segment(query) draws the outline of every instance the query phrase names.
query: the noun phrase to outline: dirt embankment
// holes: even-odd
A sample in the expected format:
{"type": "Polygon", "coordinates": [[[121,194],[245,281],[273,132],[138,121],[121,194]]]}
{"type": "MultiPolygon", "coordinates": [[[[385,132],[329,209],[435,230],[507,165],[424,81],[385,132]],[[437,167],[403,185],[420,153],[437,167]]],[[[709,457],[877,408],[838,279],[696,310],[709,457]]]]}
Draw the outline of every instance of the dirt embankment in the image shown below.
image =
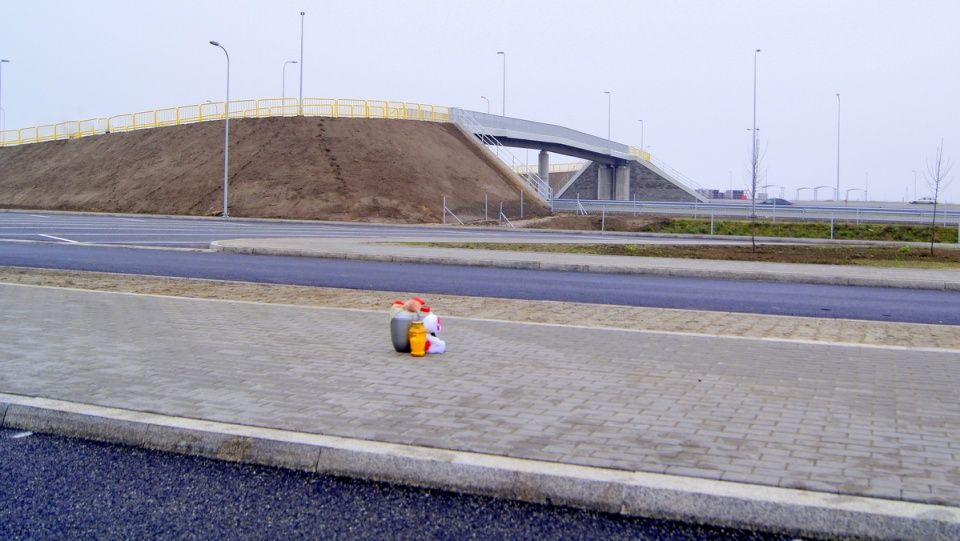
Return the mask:
{"type": "MultiPolygon", "coordinates": [[[[494,217],[502,200],[505,213],[512,219],[520,214],[520,187],[515,179],[498,167],[495,159],[454,125],[415,121],[306,117],[230,120],[229,207],[230,216],[273,218],[408,223],[440,223],[445,195],[448,208],[464,221],[483,219],[485,199],[494,217]]],[[[13,208],[185,215],[218,215],[222,212],[224,122],[215,121],[202,123],[0,148],[0,208],[13,208]]],[[[525,217],[547,214],[528,191],[522,200],[525,217]]]]}

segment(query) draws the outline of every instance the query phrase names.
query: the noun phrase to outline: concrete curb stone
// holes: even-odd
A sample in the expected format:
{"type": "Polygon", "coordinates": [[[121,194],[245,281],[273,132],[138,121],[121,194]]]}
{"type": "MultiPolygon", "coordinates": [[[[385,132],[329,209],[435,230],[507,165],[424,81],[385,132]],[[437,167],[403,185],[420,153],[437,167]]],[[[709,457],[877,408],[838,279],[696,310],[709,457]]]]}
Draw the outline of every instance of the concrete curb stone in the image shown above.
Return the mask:
{"type": "Polygon", "coordinates": [[[473,266],[514,269],[644,275],[653,276],[795,283],[913,289],[960,291],[960,275],[953,281],[938,279],[922,279],[892,275],[883,278],[865,275],[858,276],[756,269],[745,270],[684,268],[680,266],[661,266],[645,264],[632,265],[585,263],[562,263],[533,259],[487,259],[457,256],[408,255],[388,250],[381,252],[344,251],[335,249],[327,250],[269,247],[245,244],[241,241],[216,241],[211,244],[212,251],[238,254],[276,256],[311,257],[403,263],[473,266]]]}
{"type": "Polygon", "coordinates": [[[625,515],[696,521],[715,525],[801,534],[839,536],[881,540],[907,539],[950,540],[960,537],[960,510],[950,507],[910,503],[656,474],[620,471],[334,437],[179,418],[53,400],[0,394],[0,411],[6,412],[1,426],[142,447],[251,464],[349,476],[542,503],[572,506],[625,515]]]}

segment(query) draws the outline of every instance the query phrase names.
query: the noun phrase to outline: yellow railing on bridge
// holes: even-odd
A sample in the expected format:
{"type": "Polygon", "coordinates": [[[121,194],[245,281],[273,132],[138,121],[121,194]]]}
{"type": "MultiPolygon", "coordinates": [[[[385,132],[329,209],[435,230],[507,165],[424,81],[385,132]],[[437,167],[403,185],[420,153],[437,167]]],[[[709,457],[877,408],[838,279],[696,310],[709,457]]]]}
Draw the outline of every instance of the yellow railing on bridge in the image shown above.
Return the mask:
{"type": "Polygon", "coordinates": [[[636,156],[644,161],[651,161],[651,155],[645,151],[641,149],[634,147],[630,146],[628,152],[629,155],[636,156]]]}
{"type": "MultiPolygon", "coordinates": [[[[377,118],[447,122],[450,118],[450,107],[404,102],[354,99],[303,98],[302,106],[295,97],[268,99],[229,101],[229,118],[255,118],[293,116],[311,116],[357,118],[377,118]]],[[[87,136],[169,126],[224,119],[224,102],[209,102],[201,104],[119,115],[113,117],[64,122],[48,125],[0,131],[0,147],[68,139],[75,139],[87,136]]]]}

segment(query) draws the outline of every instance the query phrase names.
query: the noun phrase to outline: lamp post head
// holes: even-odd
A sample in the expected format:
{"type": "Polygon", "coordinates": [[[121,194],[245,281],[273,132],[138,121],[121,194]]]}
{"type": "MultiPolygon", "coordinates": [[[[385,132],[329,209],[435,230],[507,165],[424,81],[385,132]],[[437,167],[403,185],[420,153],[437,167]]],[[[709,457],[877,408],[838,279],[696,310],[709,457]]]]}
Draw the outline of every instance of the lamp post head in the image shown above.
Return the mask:
{"type": "Polygon", "coordinates": [[[220,46],[219,42],[210,40],[209,43],[215,46],[220,46]]]}
{"type": "Polygon", "coordinates": [[[757,53],[761,52],[761,51],[759,48],[754,51],[757,53]]]}
{"type": "Polygon", "coordinates": [[[1,60],[0,61],[0,62],[7,63],[11,61],[7,59],[3,59],[1,60]]]}
{"type": "Polygon", "coordinates": [[[300,12],[300,15],[303,16],[305,15],[305,12],[300,12]]]}
{"type": "Polygon", "coordinates": [[[497,54],[500,55],[505,55],[505,52],[503,51],[498,51],[497,54]]]}

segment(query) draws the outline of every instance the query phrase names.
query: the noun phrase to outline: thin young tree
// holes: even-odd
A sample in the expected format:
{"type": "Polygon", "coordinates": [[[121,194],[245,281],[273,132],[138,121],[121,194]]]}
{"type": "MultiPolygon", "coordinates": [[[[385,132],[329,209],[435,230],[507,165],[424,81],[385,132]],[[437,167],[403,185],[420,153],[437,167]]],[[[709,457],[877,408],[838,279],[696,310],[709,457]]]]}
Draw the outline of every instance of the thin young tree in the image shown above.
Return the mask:
{"type": "Polygon", "coordinates": [[[761,172],[761,165],[766,151],[762,149],[757,149],[750,155],[750,168],[749,172],[750,176],[748,180],[751,197],[751,241],[753,253],[757,253],[756,237],[756,233],[758,225],[756,211],[756,197],[758,188],[762,183],[765,176],[761,172]]]}
{"type": "Polygon", "coordinates": [[[943,139],[937,149],[933,163],[928,161],[927,166],[927,175],[926,182],[933,196],[934,203],[931,221],[931,234],[930,255],[934,256],[934,244],[936,240],[936,223],[937,209],[941,195],[947,188],[952,180],[948,178],[953,165],[951,161],[943,159],[943,139]]]}

